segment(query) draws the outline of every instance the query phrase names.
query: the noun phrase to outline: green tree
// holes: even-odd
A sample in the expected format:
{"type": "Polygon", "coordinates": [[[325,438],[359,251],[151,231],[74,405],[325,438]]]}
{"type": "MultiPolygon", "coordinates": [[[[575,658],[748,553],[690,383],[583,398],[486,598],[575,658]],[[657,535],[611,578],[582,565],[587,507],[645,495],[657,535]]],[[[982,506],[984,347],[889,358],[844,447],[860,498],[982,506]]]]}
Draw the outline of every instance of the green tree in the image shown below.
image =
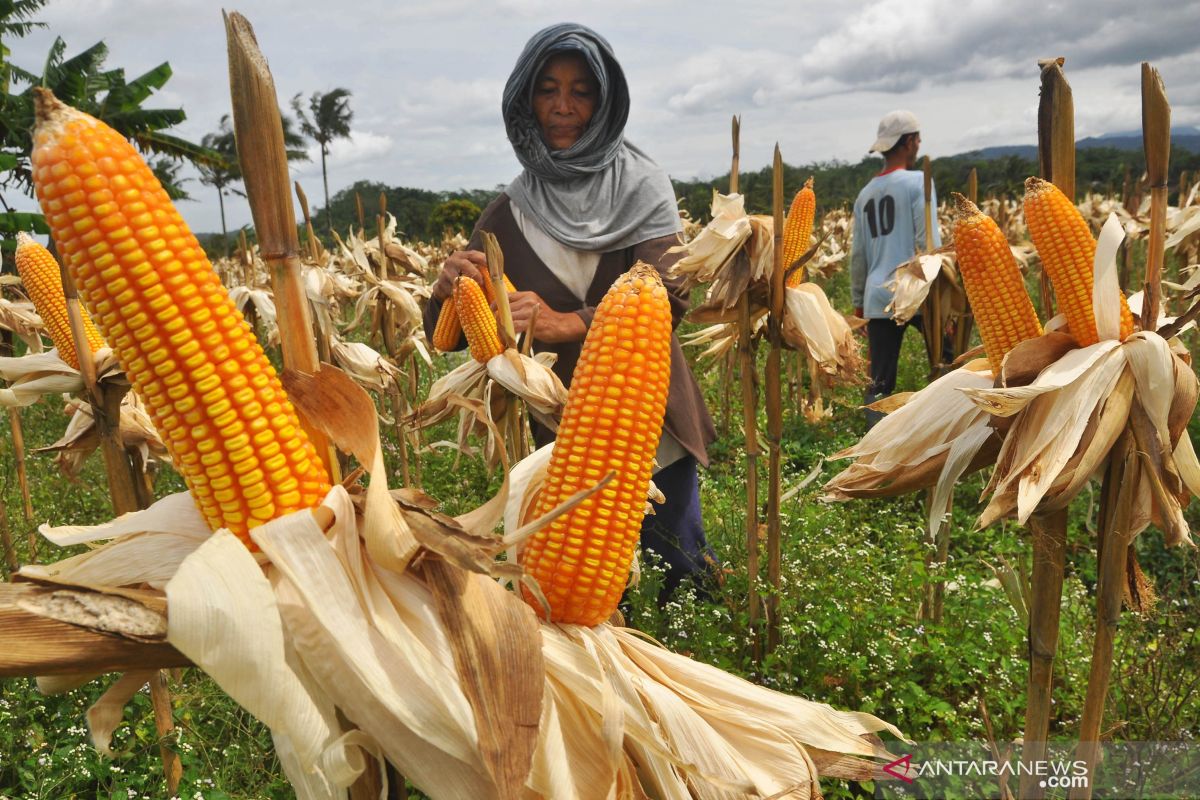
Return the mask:
{"type": "MultiPolygon", "coordinates": [[[[60,100],[99,119],[133,141],[146,154],[201,164],[211,161],[217,154],[167,131],[187,119],[183,109],[149,109],[142,107],[154,91],[162,88],[173,72],[166,61],[129,82],[122,69],[105,69],[106,47],[102,41],[71,57],[66,57],[67,44],[59,37],[52,44],[40,75],[10,63],[5,47],[0,62],[0,202],[6,213],[0,216],[0,234],[24,230],[46,231],[44,220],[37,214],[17,214],[5,203],[2,190],[11,188],[30,196],[33,192],[30,158],[34,120],[33,88],[41,86],[51,89],[60,100]],[[23,87],[18,94],[13,87],[23,87]]],[[[28,17],[44,4],[44,0],[0,0],[0,35],[23,36],[38,24],[28,17]]],[[[163,170],[160,165],[158,173],[168,179],[167,192],[182,191],[171,180],[179,170],[163,170]]]]}
{"type": "MultiPolygon", "coordinates": [[[[228,255],[228,234],[224,204],[225,197],[230,194],[245,197],[245,193],[234,185],[241,180],[242,175],[236,148],[236,141],[230,117],[227,113],[221,117],[217,131],[205,135],[201,140],[201,146],[213,151],[219,158],[207,163],[197,164],[201,184],[214,187],[218,192],[223,252],[228,255]]],[[[310,159],[304,147],[304,139],[295,129],[295,122],[290,116],[280,113],[286,154],[289,161],[310,159]]]]}
{"type": "Polygon", "coordinates": [[[472,230],[481,213],[481,209],[474,203],[466,199],[459,198],[448,200],[436,206],[430,215],[427,229],[431,235],[436,238],[447,233],[460,233],[467,234],[472,230]]]}
{"type": "Polygon", "coordinates": [[[336,88],[327,93],[314,92],[309,99],[307,114],[301,101],[301,94],[297,93],[292,99],[291,104],[298,117],[301,129],[304,135],[318,143],[320,147],[327,223],[328,231],[333,232],[332,217],[329,211],[329,195],[327,175],[327,160],[330,144],[335,138],[350,138],[350,124],[353,114],[349,104],[351,92],[344,88],[336,88]]]}

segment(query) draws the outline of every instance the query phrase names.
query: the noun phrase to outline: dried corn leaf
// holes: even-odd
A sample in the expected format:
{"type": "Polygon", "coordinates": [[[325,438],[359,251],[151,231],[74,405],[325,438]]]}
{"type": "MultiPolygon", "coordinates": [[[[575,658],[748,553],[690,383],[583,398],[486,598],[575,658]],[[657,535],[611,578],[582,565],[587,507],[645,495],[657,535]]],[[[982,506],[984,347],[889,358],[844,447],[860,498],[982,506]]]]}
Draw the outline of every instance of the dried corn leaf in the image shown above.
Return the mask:
{"type": "Polygon", "coordinates": [[[919,255],[897,267],[892,280],[885,285],[893,294],[893,299],[885,309],[891,313],[894,320],[899,324],[907,323],[912,317],[918,314],[932,286],[939,276],[944,274],[952,282],[955,278],[953,251],[949,248],[942,248],[934,253],[919,255]]]}
{"type": "Polygon", "coordinates": [[[27,301],[16,302],[0,297],[0,329],[9,331],[24,342],[31,354],[41,353],[43,349],[43,343],[40,333],[44,327],[42,320],[35,310],[32,303],[27,301]]]}
{"type": "Polygon", "coordinates": [[[685,277],[690,285],[712,282],[721,273],[752,234],[750,220],[745,210],[743,196],[739,194],[724,195],[714,190],[711,211],[711,220],[699,234],[689,242],[669,249],[668,253],[686,253],[671,268],[671,275],[685,277]]]}
{"type": "Polygon", "coordinates": [[[861,383],[864,371],[859,348],[859,341],[846,322],[844,316],[834,310],[822,289],[814,283],[804,282],[799,287],[785,289],[785,312],[782,331],[785,341],[797,349],[808,353],[825,374],[847,384],[861,383]]]}

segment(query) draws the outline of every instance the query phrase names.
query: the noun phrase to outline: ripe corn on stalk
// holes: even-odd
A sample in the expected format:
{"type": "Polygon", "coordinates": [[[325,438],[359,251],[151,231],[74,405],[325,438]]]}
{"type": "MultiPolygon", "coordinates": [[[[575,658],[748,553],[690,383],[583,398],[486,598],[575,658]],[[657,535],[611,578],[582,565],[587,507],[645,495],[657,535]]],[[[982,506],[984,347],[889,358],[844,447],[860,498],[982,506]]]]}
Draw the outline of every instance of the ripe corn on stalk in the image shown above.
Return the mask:
{"type": "MultiPolygon", "coordinates": [[[[1071,334],[1082,348],[1099,341],[1093,303],[1094,264],[1096,244],[1088,225],[1072,202],[1053,183],[1032,176],[1026,182],[1024,209],[1029,233],[1052,283],[1056,300],[1067,321],[1071,334]]],[[[1133,332],[1133,318],[1123,295],[1120,300],[1120,337],[1122,341],[1133,332]]]]}
{"type": "MultiPolygon", "coordinates": [[[[814,222],[816,201],[813,189],[813,178],[809,177],[803,186],[794,197],[785,222],[783,236],[783,265],[785,270],[809,249],[814,222]]],[[[805,269],[797,269],[788,277],[787,286],[794,288],[804,281],[805,269]]]]}
{"type": "MultiPolygon", "coordinates": [[[[456,348],[463,330],[459,317],[459,311],[456,303],[451,296],[443,303],[434,331],[432,343],[435,349],[441,352],[448,352],[456,348]]],[[[495,302],[495,292],[491,281],[485,277],[482,283],[482,290],[489,306],[495,302]]],[[[503,279],[506,290],[510,293],[515,292],[515,288],[505,274],[503,279]]]]}
{"type": "MultiPolygon", "coordinates": [[[[18,232],[15,256],[16,267],[23,283],[55,346],[61,359],[75,369],[80,369],[69,321],[59,265],[50,252],[26,233],[18,232]]],[[[105,346],[105,342],[86,310],[82,310],[84,328],[90,352],[94,353],[105,346]]]]}
{"type": "Polygon", "coordinates": [[[148,166],[124,137],[103,123],[58,101],[48,90],[36,93],[37,120],[32,161],[36,193],[66,266],[154,422],[205,519],[213,529],[228,528],[248,543],[249,528],[294,511],[317,505],[329,488],[329,478],[269,362],[188,228],[148,166]]]}
{"type": "Polygon", "coordinates": [[[478,283],[471,279],[460,275],[455,282],[453,297],[453,304],[457,309],[457,318],[466,336],[472,357],[480,363],[486,363],[495,356],[503,353],[504,347],[499,337],[496,318],[484,293],[478,283]]]}
{"type": "Polygon", "coordinates": [[[1004,235],[995,221],[961,194],[952,193],[958,215],[954,225],[954,240],[959,269],[993,374],[998,375],[1004,356],[1019,342],[1042,335],[1042,329],[1024,283],[1023,277],[1004,235]]]}
{"type": "Polygon", "coordinates": [[[565,410],[545,480],[535,507],[535,517],[546,513],[580,490],[593,486],[611,470],[616,472],[615,480],[532,536],[520,557],[526,571],[537,580],[549,604],[551,621],[593,626],[607,619],[618,605],[638,542],[653,459],[661,432],[670,376],[671,313],[668,295],[655,269],[641,262],[615,282],[598,307],[573,376],[565,410]]]}

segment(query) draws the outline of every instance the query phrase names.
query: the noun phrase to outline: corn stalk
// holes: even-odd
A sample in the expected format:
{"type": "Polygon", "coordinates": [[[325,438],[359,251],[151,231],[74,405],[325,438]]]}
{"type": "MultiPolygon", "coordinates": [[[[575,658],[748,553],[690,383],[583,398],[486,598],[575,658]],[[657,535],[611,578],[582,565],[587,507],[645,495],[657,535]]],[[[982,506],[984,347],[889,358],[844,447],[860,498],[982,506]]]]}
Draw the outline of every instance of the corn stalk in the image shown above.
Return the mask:
{"type": "Polygon", "coordinates": [[[783,225],[783,167],[780,149],[777,144],[774,151],[772,192],[774,223],[773,267],[769,290],[770,313],[768,321],[768,333],[770,344],[766,367],[765,384],[768,429],[767,436],[769,471],[767,518],[768,578],[771,590],[767,603],[767,652],[773,651],[779,642],[780,632],[779,616],[781,581],[781,527],[780,508],[781,486],[782,397],[781,376],[782,346],[782,325],[784,304],[783,225]]]}
{"type": "MultiPolygon", "coordinates": [[[[320,365],[305,291],[301,277],[301,263],[282,127],[273,79],[248,21],[237,12],[225,14],[234,127],[243,178],[262,257],[270,272],[285,369],[313,375],[319,371],[320,365]]],[[[340,481],[339,463],[327,436],[301,414],[300,420],[335,483],[340,481]]]]}
{"type": "MultiPolygon", "coordinates": [[[[1043,761],[1046,755],[1052,697],[1053,669],[1058,645],[1062,590],[1064,578],[1067,513],[1065,509],[1033,514],[1029,527],[1033,544],[1033,563],[1030,599],[1028,636],[1029,668],[1027,687],[1027,701],[1022,753],[1022,760],[1028,763],[1043,761]]],[[[1026,773],[1021,776],[1020,797],[1038,800],[1044,796],[1046,786],[1040,785],[1035,773],[1026,773]]]]}
{"type": "MultiPolygon", "coordinates": [[[[13,445],[13,459],[22,500],[22,512],[26,522],[33,522],[33,510],[26,466],[26,454],[19,408],[11,407],[7,409],[13,445]]],[[[8,330],[0,332],[0,355],[14,355],[13,334],[8,330]]],[[[34,533],[30,533],[29,541],[31,559],[36,557],[36,541],[34,533]]]]}
{"type": "MultiPolygon", "coordinates": [[[[1038,149],[1041,177],[1052,182],[1074,203],[1075,197],[1075,151],[1073,95],[1062,69],[1065,59],[1059,58],[1038,61],[1041,71],[1041,85],[1038,116],[1038,149]]],[[[1041,308],[1042,318],[1048,320],[1054,316],[1054,303],[1049,278],[1043,267],[1040,276],[1041,308]]]]}

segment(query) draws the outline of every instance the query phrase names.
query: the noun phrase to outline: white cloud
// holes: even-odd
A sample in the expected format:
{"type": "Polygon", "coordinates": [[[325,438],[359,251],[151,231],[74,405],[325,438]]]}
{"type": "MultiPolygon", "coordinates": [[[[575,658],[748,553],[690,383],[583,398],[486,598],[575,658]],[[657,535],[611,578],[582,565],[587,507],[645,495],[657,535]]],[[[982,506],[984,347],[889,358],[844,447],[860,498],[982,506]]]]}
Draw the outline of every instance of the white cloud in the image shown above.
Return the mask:
{"type": "MultiPolygon", "coordinates": [[[[790,163],[862,158],[883,112],[908,106],[923,119],[923,150],[937,157],[996,144],[1035,142],[1038,57],[1066,55],[1080,137],[1139,127],[1138,60],[1151,59],[1163,72],[1177,125],[1200,123],[1200,46],[1200,3],[1110,0],[806,0],[802,7],[766,0],[743,0],[735,6],[714,0],[502,0],[490,5],[465,0],[359,1],[351,7],[315,0],[240,0],[238,8],[250,21],[271,67],[285,112],[291,96],[343,86],[352,92],[354,138],[335,142],[328,166],[331,193],[361,179],[439,190],[484,187],[507,182],[520,170],[505,137],[499,107],[503,83],[528,36],[547,24],[569,18],[591,25],[608,38],[626,70],[633,99],[628,135],[678,177],[721,174],[729,164],[729,116],[743,115],[742,168],[765,166],[777,140],[790,163]]],[[[178,133],[196,141],[230,111],[224,32],[218,4],[202,0],[53,0],[37,15],[52,27],[11,42],[14,63],[38,70],[55,35],[64,37],[72,54],[102,38],[110,48],[109,64],[135,75],[169,60],[175,75],[148,107],[183,107],[190,117],[178,133]]],[[[198,231],[218,228],[216,202],[207,188],[193,182],[186,187],[199,199],[181,208],[198,231]]],[[[312,191],[320,182],[319,158],[293,167],[312,191]]],[[[243,203],[227,208],[232,228],[250,221],[243,203]]]]}

